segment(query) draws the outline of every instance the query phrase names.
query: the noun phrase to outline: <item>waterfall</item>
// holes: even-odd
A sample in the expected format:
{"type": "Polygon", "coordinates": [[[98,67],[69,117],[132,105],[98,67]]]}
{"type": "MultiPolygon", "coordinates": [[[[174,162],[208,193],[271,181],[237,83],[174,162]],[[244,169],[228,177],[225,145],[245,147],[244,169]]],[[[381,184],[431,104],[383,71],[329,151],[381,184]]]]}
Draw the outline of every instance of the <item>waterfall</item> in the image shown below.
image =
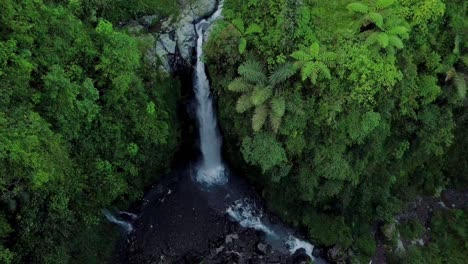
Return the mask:
{"type": "Polygon", "coordinates": [[[210,90],[210,85],[207,77],[203,60],[203,45],[206,35],[206,31],[213,22],[221,16],[222,8],[222,2],[220,2],[217,11],[208,19],[203,19],[195,25],[197,36],[198,36],[196,49],[197,53],[197,58],[195,67],[194,86],[197,105],[196,112],[200,138],[200,146],[202,157],[201,163],[199,165],[197,173],[197,181],[207,185],[216,184],[220,185],[227,183],[227,178],[225,174],[225,169],[221,157],[221,152],[222,140],[219,131],[216,115],[214,109],[212,96],[210,90]]]}
{"type": "MultiPolygon", "coordinates": [[[[200,183],[207,185],[223,185],[227,183],[226,171],[221,156],[222,139],[218,128],[217,119],[213,104],[213,100],[203,58],[203,48],[204,38],[208,37],[207,31],[215,20],[221,17],[223,2],[220,1],[217,10],[210,18],[202,20],[195,25],[195,29],[198,37],[196,46],[197,58],[195,66],[194,87],[195,97],[197,104],[196,112],[200,139],[200,148],[202,156],[202,160],[197,169],[196,180],[200,183]]],[[[226,209],[226,213],[243,227],[256,229],[265,233],[270,244],[276,244],[284,250],[293,254],[297,249],[304,248],[307,255],[314,259],[312,255],[313,245],[295,237],[283,227],[271,225],[262,221],[263,213],[246,198],[237,201],[226,209]]]]}

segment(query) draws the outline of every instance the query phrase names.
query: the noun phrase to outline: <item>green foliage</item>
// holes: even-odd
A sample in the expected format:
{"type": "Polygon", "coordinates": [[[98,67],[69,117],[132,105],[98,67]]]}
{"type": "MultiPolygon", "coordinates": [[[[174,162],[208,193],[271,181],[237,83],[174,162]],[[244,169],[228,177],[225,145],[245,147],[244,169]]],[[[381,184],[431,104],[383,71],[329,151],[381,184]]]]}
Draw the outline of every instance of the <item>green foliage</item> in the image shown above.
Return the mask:
{"type": "MultiPolygon", "coordinates": [[[[164,171],[176,146],[177,135],[176,116],[177,83],[143,62],[140,40],[115,29],[111,23],[100,18],[94,21],[87,19],[85,12],[93,2],[97,5],[92,7],[99,9],[113,1],[67,1],[68,5],[54,4],[62,1],[19,1],[3,0],[0,21],[0,259],[0,263],[103,263],[109,260],[116,237],[105,223],[101,213],[102,208],[114,206],[124,207],[141,197],[143,189],[155,180],[155,176],[164,171]]],[[[148,1],[138,1],[135,5],[147,5],[148,1]]],[[[128,17],[126,13],[113,15],[128,17]]]]}
{"type": "MultiPolygon", "coordinates": [[[[417,0],[335,1],[282,1],[226,0],[224,14],[228,22],[239,18],[245,25],[254,23],[263,28],[263,32],[249,37],[249,53],[239,56],[237,51],[240,35],[233,25],[219,26],[220,30],[211,36],[206,48],[207,59],[214,88],[218,94],[221,123],[226,133],[226,146],[232,160],[262,192],[273,209],[286,220],[309,230],[310,237],[320,244],[329,245],[339,244],[345,251],[348,246],[355,253],[351,261],[368,262],[376,247],[369,228],[377,221],[392,223],[396,214],[418,195],[435,195],[445,188],[466,188],[466,135],[466,57],[468,24],[466,18],[468,3],[464,1],[417,0]],[[265,150],[271,145],[281,146],[285,160],[265,150]],[[268,122],[275,135],[268,134],[264,128],[268,122]],[[264,165],[272,155],[278,163],[264,165]],[[269,135],[275,140],[264,140],[265,134],[269,135]],[[234,91],[240,97],[232,97],[234,91]]],[[[422,259],[420,251],[413,256],[426,262],[436,257],[422,259]]]]}
{"type": "Polygon", "coordinates": [[[313,84],[316,84],[319,76],[323,76],[327,79],[331,79],[331,73],[328,67],[332,64],[335,57],[335,54],[331,52],[320,52],[320,47],[319,43],[313,43],[308,50],[304,48],[291,54],[291,57],[295,59],[294,68],[298,70],[299,68],[301,71],[302,82],[309,78],[313,84]]]}
{"type": "Polygon", "coordinates": [[[251,24],[245,29],[244,21],[238,18],[231,21],[232,25],[236,28],[238,32],[241,37],[239,43],[238,50],[240,54],[243,54],[246,49],[247,45],[247,37],[251,35],[258,34],[262,33],[262,29],[258,24],[254,23],[251,24]]]}
{"type": "Polygon", "coordinates": [[[247,137],[243,139],[241,151],[244,158],[249,164],[254,165],[258,165],[264,172],[271,169],[276,166],[286,161],[286,155],[284,150],[280,143],[271,134],[265,133],[258,133],[253,138],[247,137]]]}
{"type": "Polygon", "coordinates": [[[252,118],[252,129],[257,132],[263,128],[267,120],[270,119],[270,126],[275,133],[277,133],[286,110],[284,97],[280,95],[279,86],[288,80],[295,72],[291,64],[280,65],[275,71],[271,73],[270,78],[267,78],[262,65],[256,61],[250,60],[239,65],[238,72],[241,75],[228,84],[228,90],[234,92],[243,93],[238,99],[235,108],[238,113],[243,113],[253,108],[255,108],[252,118]]]}

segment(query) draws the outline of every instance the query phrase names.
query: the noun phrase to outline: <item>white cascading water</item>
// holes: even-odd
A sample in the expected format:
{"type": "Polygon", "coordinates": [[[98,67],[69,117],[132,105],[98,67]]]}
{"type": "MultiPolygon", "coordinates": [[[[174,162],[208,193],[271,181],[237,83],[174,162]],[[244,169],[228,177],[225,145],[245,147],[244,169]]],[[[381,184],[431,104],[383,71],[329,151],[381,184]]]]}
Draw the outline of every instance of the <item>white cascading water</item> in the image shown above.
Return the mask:
{"type": "Polygon", "coordinates": [[[208,79],[205,70],[205,65],[202,59],[203,55],[203,44],[206,30],[216,19],[220,18],[222,10],[222,3],[220,3],[218,9],[208,20],[204,19],[199,22],[195,25],[198,38],[197,41],[197,59],[195,67],[195,76],[194,81],[195,95],[197,103],[197,107],[196,111],[200,138],[200,145],[202,156],[202,160],[197,172],[197,181],[206,185],[217,184],[221,185],[227,182],[227,178],[225,174],[225,169],[221,157],[221,150],[222,140],[218,128],[216,116],[214,112],[213,102],[208,79]]]}
{"type": "MultiPolygon", "coordinates": [[[[124,231],[129,232],[133,231],[133,227],[131,223],[127,222],[128,221],[121,220],[115,217],[111,212],[104,208],[103,213],[109,222],[113,223],[121,227],[124,231]]],[[[124,214],[134,215],[136,219],[137,216],[133,214],[124,212],[119,212],[119,214],[126,213],[124,214]]]]}
{"type": "Polygon", "coordinates": [[[275,227],[270,227],[261,221],[263,214],[261,210],[257,209],[255,205],[251,203],[248,199],[242,199],[234,202],[231,206],[226,209],[226,213],[236,221],[242,226],[246,228],[252,228],[256,230],[264,232],[267,236],[267,240],[280,242],[289,252],[290,254],[294,254],[298,250],[302,248],[305,252],[311,259],[316,260],[312,254],[314,247],[313,245],[305,241],[299,239],[290,234],[286,235],[279,230],[275,231],[275,227]]]}
{"type": "MultiPolygon", "coordinates": [[[[223,1],[220,1],[216,12],[208,19],[203,19],[195,25],[196,32],[198,37],[196,46],[197,58],[195,68],[194,88],[197,105],[196,113],[197,115],[200,139],[200,145],[202,156],[202,160],[197,172],[197,181],[206,185],[213,185],[211,184],[223,185],[228,181],[225,172],[225,168],[222,161],[221,154],[222,139],[220,135],[214,110],[212,96],[210,92],[210,84],[205,69],[205,65],[203,61],[203,48],[204,38],[207,37],[206,30],[211,26],[213,22],[221,17],[223,1]]],[[[237,201],[232,205],[226,209],[226,213],[230,216],[242,226],[248,228],[252,228],[263,232],[272,240],[280,241],[287,250],[292,254],[301,248],[305,249],[307,255],[314,259],[312,253],[314,246],[291,235],[286,235],[278,233],[273,228],[266,225],[262,222],[262,212],[258,209],[246,199],[242,199],[237,201]]]]}

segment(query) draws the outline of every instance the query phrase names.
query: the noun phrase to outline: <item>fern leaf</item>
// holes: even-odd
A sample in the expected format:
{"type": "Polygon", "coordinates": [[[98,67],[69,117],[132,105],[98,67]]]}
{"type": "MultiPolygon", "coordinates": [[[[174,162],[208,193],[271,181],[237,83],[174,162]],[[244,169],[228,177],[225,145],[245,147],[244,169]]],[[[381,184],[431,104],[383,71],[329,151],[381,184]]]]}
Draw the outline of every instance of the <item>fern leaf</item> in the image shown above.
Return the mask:
{"type": "Polygon", "coordinates": [[[301,73],[302,81],[304,81],[309,77],[310,77],[313,72],[316,71],[316,67],[315,63],[306,63],[302,68],[301,73]]]}
{"type": "Polygon", "coordinates": [[[232,81],[230,82],[228,86],[228,90],[234,92],[241,92],[243,93],[251,91],[253,88],[251,84],[247,83],[241,78],[237,77],[239,78],[236,78],[232,81]]]}
{"type": "Polygon", "coordinates": [[[401,49],[405,46],[404,45],[402,41],[398,36],[392,35],[390,36],[389,37],[389,44],[397,48],[397,49],[401,49]]]}
{"type": "Polygon", "coordinates": [[[285,100],[284,97],[280,96],[281,97],[276,97],[271,100],[270,104],[272,112],[273,115],[281,118],[285,114],[286,106],[285,100]]]}
{"type": "Polygon", "coordinates": [[[268,115],[268,110],[266,106],[267,105],[262,105],[255,108],[254,114],[252,117],[252,126],[253,130],[257,132],[261,130],[265,123],[268,115]]]}
{"type": "Polygon", "coordinates": [[[321,63],[317,63],[318,69],[325,77],[325,78],[330,79],[331,79],[331,73],[327,66],[325,64],[321,63]]]}
{"type": "Polygon", "coordinates": [[[367,13],[369,8],[368,7],[367,5],[361,3],[355,2],[356,3],[352,3],[348,5],[347,4],[347,9],[352,12],[362,13],[365,14],[367,13]]]}
{"type": "Polygon", "coordinates": [[[310,75],[309,77],[312,83],[313,84],[315,85],[317,81],[318,77],[318,73],[317,69],[314,68],[314,69],[310,75]]]}
{"type": "Polygon", "coordinates": [[[377,0],[377,1],[375,6],[379,9],[384,9],[389,7],[394,4],[394,0],[377,0]]]}
{"type": "Polygon", "coordinates": [[[394,27],[389,30],[388,29],[388,34],[393,35],[397,35],[403,37],[407,37],[409,32],[409,29],[407,27],[401,26],[397,26],[395,27],[394,27]]]}
{"type": "Polygon", "coordinates": [[[243,113],[252,108],[253,106],[253,105],[250,100],[250,96],[248,95],[243,95],[237,100],[236,107],[236,111],[239,113],[243,113]]]}
{"type": "Polygon", "coordinates": [[[312,56],[301,50],[297,51],[296,51],[291,54],[291,57],[299,61],[308,61],[312,60],[312,56]]]}
{"type": "Polygon", "coordinates": [[[337,58],[336,53],[332,52],[323,52],[320,56],[322,62],[326,64],[328,66],[330,66],[334,64],[334,62],[336,59],[337,58]]]}
{"type": "Polygon", "coordinates": [[[267,79],[267,78],[263,72],[263,68],[261,64],[258,62],[250,60],[250,61],[245,62],[239,66],[238,71],[238,73],[248,81],[254,83],[258,84],[262,84],[266,83],[267,79]]]}
{"type": "Polygon", "coordinates": [[[383,18],[381,14],[373,12],[371,12],[370,14],[369,12],[369,16],[368,14],[370,20],[380,28],[383,28],[383,18]]]}
{"type": "Polygon", "coordinates": [[[276,85],[280,83],[284,82],[294,75],[296,71],[291,63],[287,63],[278,67],[270,76],[270,82],[272,85],[276,85]]]}
{"type": "Polygon", "coordinates": [[[250,24],[245,33],[245,35],[249,35],[261,33],[262,32],[262,28],[257,24],[255,23],[251,23],[253,24],[250,24]]]}
{"type": "Polygon", "coordinates": [[[240,40],[238,49],[240,54],[243,54],[245,50],[247,45],[247,41],[246,38],[242,37],[240,40]]]}
{"type": "Polygon", "coordinates": [[[320,47],[319,43],[316,42],[312,44],[310,48],[310,54],[311,54],[313,58],[315,58],[319,55],[320,47]]]}
{"type": "Polygon", "coordinates": [[[237,19],[232,20],[232,22],[231,22],[238,31],[243,35],[244,35],[245,29],[244,23],[242,19],[237,18],[237,19]]]}
{"type": "Polygon", "coordinates": [[[272,129],[276,134],[278,131],[282,121],[282,117],[277,116],[272,114],[270,114],[270,125],[272,129]]]}
{"type": "Polygon", "coordinates": [[[374,32],[372,33],[367,37],[366,41],[366,45],[369,46],[373,45],[377,43],[378,43],[378,38],[380,33],[378,32],[374,32]]]}
{"type": "Polygon", "coordinates": [[[250,98],[251,101],[254,106],[259,106],[265,103],[265,101],[269,99],[270,98],[272,94],[272,90],[268,87],[256,87],[252,92],[250,98]]]}
{"type": "Polygon", "coordinates": [[[382,48],[386,48],[389,44],[389,37],[386,33],[382,32],[378,35],[378,36],[377,40],[380,45],[382,48]]]}

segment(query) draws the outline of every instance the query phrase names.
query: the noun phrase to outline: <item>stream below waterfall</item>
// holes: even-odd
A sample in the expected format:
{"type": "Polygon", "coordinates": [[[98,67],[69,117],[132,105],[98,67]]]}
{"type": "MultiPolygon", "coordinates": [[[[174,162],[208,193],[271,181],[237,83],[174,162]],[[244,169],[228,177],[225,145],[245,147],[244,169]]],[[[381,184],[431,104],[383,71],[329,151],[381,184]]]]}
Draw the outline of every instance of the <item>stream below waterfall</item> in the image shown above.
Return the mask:
{"type": "Polygon", "coordinates": [[[197,34],[196,61],[193,72],[193,80],[195,115],[199,138],[198,144],[199,156],[185,163],[146,194],[138,214],[122,212],[112,214],[108,211],[103,212],[109,221],[122,227],[125,237],[120,246],[117,258],[119,263],[227,263],[232,261],[236,263],[301,263],[309,258],[319,263],[324,261],[313,256],[314,246],[301,238],[295,231],[284,224],[276,217],[267,213],[260,198],[250,186],[241,178],[231,173],[228,166],[222,159],[222,139],[219,128],[209,81],[205,71],[202,46],[212,24],[221,17],[223,3],[220,1],[217,10],[209,18],[203,19],[194,25],[197,34]]]}

